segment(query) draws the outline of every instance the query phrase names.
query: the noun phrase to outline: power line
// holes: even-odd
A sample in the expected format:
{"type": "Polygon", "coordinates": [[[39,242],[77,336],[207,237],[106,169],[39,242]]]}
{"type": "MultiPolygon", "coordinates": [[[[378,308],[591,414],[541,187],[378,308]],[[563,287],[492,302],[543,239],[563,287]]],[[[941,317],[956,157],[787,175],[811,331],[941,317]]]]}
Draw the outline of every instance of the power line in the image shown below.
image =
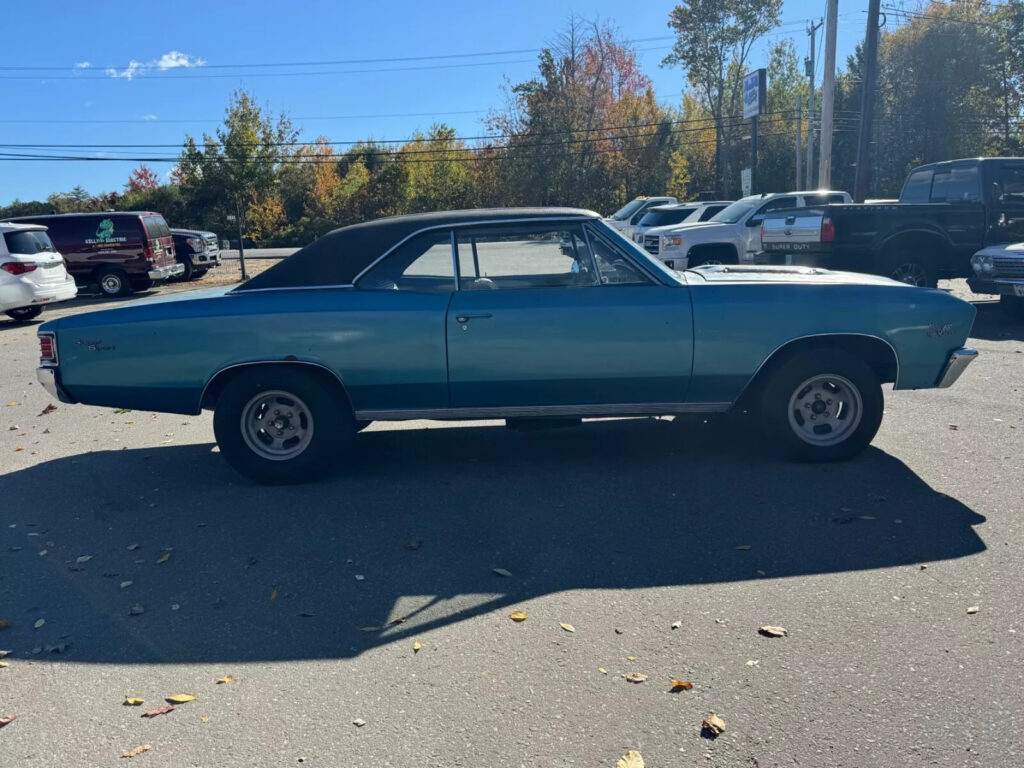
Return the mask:
{"type": "MultiPolygon", "coordinates": [[[[136,123],[157,125],[164,124],[176,124],[209,123],[214,118],[193,118],[171,119],[142,118],[126,119],[97,119],[67,120],[44,118],[40,119],[0,119],[0,124],[115,124],[136,123]]],[[[455,115],[484,114],[490,110],[460,110],[458,111],[443,111],[408,113],[361,114],[329,116],[303,116],[289,117],[295,121],[319,121],[365,119],[401,118],[416,117],[434,117],[444,115],[455,115]]]]}

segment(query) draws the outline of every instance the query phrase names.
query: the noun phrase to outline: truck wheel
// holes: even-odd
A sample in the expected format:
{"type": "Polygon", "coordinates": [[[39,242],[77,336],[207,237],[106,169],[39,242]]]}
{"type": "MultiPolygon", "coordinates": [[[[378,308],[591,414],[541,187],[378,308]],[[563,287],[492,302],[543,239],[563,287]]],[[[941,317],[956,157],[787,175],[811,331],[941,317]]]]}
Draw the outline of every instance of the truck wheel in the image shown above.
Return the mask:
{"type": "Polygon", "coordinates": [[[184,272],[176,278],[177,281],[186,282],[192,280],[195,273],[195,268],[190,258],[186,257],[180,262],[184,265],[184,272]]]}
{"type": "Polygon", "coordinates": [[[214,429],[217,442],[225,458],[232,467],[250,479],[263,484],[291,484],[309,481],[325,474],[344,449],[346,442],[355,432],[351,413],[339,395],[317,377],[307,372],[272,366],[258,366],[240,374],[227,385],[217,401],[214,414],[214,429]]]}
{"type": "Polygon", "coordinates": [[[1000,298],[1000,306],[1003,312],[1010,318],[1016,320],[1024,320],[1024,298],[1020,297],[1002,295],[1000,298]]]}
{"type": "Polygon", "coordinates": [[[39,306],[30,306],[9,310],[5,313],[17,323],[28,322],[39,316],[43,312],[43,307],[39,306]]]}
{"type": "Polygon", "coordinates": [[[919,287],[936,288],[937,282],[934,266],[929,259],[910,252],[891,253],[884,261],[881,274],[899,282],[919,287]]]}
{"type": "Polygon", "coordinates": [[[881,423],[884,401],[880,383],[872,368],[860,358],[846,351],[822,349],[806,352],[789,359],[772,373],[762,392],[760,407],[763,432],[773,453],[781,452],[792,459],[811,462],[842,461],[856,456],[871,442],[881,423]]]}
{"type": "Polygon", "coordinates": [[[120,297],[125,296],[131,293],[132,288],[127,276],[121,269],[114,267],[104,267],[97,273],[96,282],[102,294],[108,297],[120,297]]]}

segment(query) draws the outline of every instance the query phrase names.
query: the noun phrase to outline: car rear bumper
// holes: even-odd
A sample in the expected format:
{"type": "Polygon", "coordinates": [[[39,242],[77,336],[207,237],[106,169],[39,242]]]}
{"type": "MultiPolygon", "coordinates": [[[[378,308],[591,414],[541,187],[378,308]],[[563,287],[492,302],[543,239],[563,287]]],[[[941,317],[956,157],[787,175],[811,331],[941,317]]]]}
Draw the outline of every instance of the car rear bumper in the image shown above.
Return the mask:
{"type": "Polygon", "coordinates": [[[151,281],[156,282],[164,281],[183,274],[185,270],[184,264],[178,263],[155,268],[149,271],[148,276],[151,281]]]}
{"type": "Polygon", "coordinates": [[[994,294],[1014,296],[1024,296],[1024,278],[993,278],[987,279],[976,277],[972,277],[967,280],[969,286],[974,293],[985,294],[994,294]]]}
{"type": "Polygon", "coordinates": [[[59,380],[58,371],[55,367],[41,366],[36,369],[37,373],[37,379],[47,393],[52,397],[63,403],[75,403],[76,401],[67,394],[60,385],[59,380]]]}
{"type": "Polygon", "coordinates": [[[4,311],[26,307],[56,303],[73,299],[77,296],[78,289],[73,278],[68,276],[62,282],[38,284],[26,279],[17,280],[0,286],[0,307],[4,311]]]}
{"type": "Polygon", "coordinates": [[[938,388],[946,388],[952,386],[971,362],[972,362],[978,357],[978,351],[970,348],[961,348],[952,354],[947,363],[944,371],[938,383],[938,388]]]}

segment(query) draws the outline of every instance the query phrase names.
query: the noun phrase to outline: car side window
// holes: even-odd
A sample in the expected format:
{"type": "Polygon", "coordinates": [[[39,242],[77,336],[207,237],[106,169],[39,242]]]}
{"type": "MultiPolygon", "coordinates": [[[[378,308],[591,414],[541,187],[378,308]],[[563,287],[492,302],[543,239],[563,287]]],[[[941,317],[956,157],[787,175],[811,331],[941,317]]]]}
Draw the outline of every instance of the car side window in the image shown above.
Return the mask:
{"type": "Polygon", "coordinates": [[[847,200],[843,194],[834,193],[828,195],[828,203],[833,204],[842,204],[847,200]]]}
{"type": "Polygon", "coordinates": [[[747,220],[746,225],[749,227],[759,226],[764,218],[765,214],[775,210],[797,207],[797,201],[795,197],[785,197],[781,198],[777,198],[765,204],[752,216],[747,220]]]}
{"type": "Polygon", "coordinates": [[[932,180],[935,172],[932,169],[916,171],[910,175],[907,180],[900,196],[900,202],[909,203],[927,203],[931,194],[932,180]]]}
{"type": "Polygon", "coordinates": [[[935,174],[930,197],[930,202],[953,202],[980,201],[981,195],[978,166],[955,166],[947,170],[936,171],[935,174]]]}
{"type": "Polygon", "coordinates": [[[643,285],[651,282],[633,263],[630,258],[620,251],[610,242],[601,236],[592,228],[587,227],[587,237],[598,272],[600,283],[604,285],[643,285]]]}
{"type": "Polygon", "coordinates": [[[1024,204],[1024,166],[1004,166],[997,172],[995,199],[1003,203],[1009,203],[1024,204]]]}
{"type": "Polygon", "coordinates": [[[358,281],[357,288],[365,290],[391,290],[425,292],[450,292],[455,290],[455,281],[450,230],[437,230],[417,235],[399,246],[358,281]]]}
{"type": "Polygon", "coordinates": [[[803,206],[807,207],[824,205],[829,202],[828,196],[821,194],[814,194],[812,195],[805,195],[803,198],[803,206]]]}
{"type": "Polygon", "coordinates": [[[703,222],[708,220],[725,208],[727,206],[721,205],[716,206],[708,206],[700,216],[698,221],[703,222]]]}
{"type": "Polygon", "coordinates": [[[509,225],[456,231],[460,286],[461,290],[505,290],[562,287],[591,287],[599,284],[596,268],[579,226],[564,227],[509,225]]]}

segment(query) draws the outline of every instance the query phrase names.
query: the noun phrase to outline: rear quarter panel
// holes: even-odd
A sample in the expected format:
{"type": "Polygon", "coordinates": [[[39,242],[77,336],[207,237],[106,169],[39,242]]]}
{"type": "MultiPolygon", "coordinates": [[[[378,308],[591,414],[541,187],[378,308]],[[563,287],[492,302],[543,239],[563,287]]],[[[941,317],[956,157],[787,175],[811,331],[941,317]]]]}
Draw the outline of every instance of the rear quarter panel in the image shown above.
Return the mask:
{"type": "Polygon", "coordinates": [[[791,341],[815,335],[854,334],[873,336],[890,344],[896,352],[899,368],[896,389],[935,387],[951,353],[964,345],[976,313],[972,305],[941,292],[896,284],[868,285],[836,285],[769,283],[691,284],[695,334],[693,377],[689,399],[695,401],[735,401],[770,355],[791,341]]]}
{"type": "Polygon", "coordinates": [[[296,360],[318,364],[332,371],[342,381],[355,409],[412,408],[447,407],[447,368],[444,325],[449,294],[324,289],[303,291],[257,292],[223,296],[223,289],[195,295],[187,300],[157,301],[132,307],[73,316],[45,325],[43,330],[57,329],[61,385],[74,399],[87,404],[187,413],[199,413],[202,389],[219,370],[249,362],[296,360]]]}

